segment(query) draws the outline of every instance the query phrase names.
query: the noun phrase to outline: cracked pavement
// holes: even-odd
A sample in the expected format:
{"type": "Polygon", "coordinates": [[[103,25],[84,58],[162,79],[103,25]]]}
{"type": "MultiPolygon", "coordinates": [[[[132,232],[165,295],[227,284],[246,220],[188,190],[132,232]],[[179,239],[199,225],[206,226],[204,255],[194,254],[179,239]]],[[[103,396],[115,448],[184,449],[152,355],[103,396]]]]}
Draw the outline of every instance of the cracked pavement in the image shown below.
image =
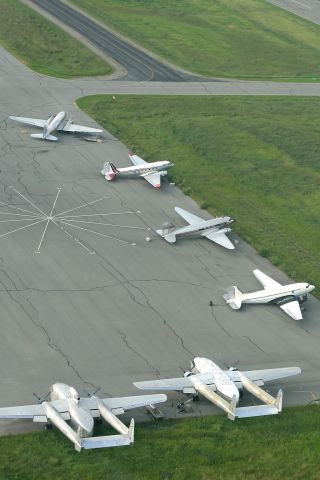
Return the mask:
{"type": "MultiPolygon", "coordinates": [[[[121,180],[106,182],[99,172],[105,159],[122,166],[128,163],[127,148],[106,131],[103,143],[87,143],[79,137],[60,133],[60,142],[40,142],[29,137],[34,129],[8,121],[9,114],[44,117],[63,109],[78,122],[94,127],[94,121],[75,107],[74,100],[79,96],[97,92],[118,93],[111,89],[122,87],[104,79],[62,80],[44,77],[29,70],[4,50],[0,48],[0,149],[1,153],[0,202],[27,208],[8,186],[13,186],[45,211],[49,211],[58,187],[62,188],[59,200],[59,212],[107,196],[108,211],[133,211],[130,224],[146,228],[121,232],[131,244],[124,244],[84,231],[72,231],[96,255],[91,255],[52,225],[39,255],[33,253],[42,227],[37,226],[0,238],[0,287],[2,334],[0,338],[1,406],[34,403],[32,392],[43,396],[53,382],[62,381],[75,386],[81,393],[101,388],[99,395],[114,396],[142,393],[133,387],[132,381],[181,375],[181,369],[189,369],[189,359],[195,355],[207,356],[219,364],[233,364],[239,360],[239,369],[251,369],[299,365],[304,373],[283,382],[286,405],[308,403],[312,398],[312,392],[320,392],[319,302],[312,297],[307,304],[303,322],[295,322],[274,306],[248,306],[236,312],[225,305],[222,296],[228,286],[235,284],[244,290],[254,290],[258,287],[251,270],[259,268],[284,283],[289,279],[240,239],[235,251],[227,251],[205,240],[188,240],[169,245],[151,231],[173,216],[173,208],[177,205],[199,214],[199,207],[176,187],[166,182],[158,191],[142,180],[121,180]]],[[[180,92],[177,86],[152,85],[153,92],[164,93],[192,93],[196,87],[183,85],[180,92]]],[[[168,403],[160,408],[169,416],[176,416],[176,403],[184,399],[180,394],[170,394],[168,403]]],[[[209,414],[218,411],[202,399],[192,405],[195,414],[209,414]]],[[[150,93],[150,85],[134,83],[123,84],[123,92],[132,91],[150,93]]],[[[16,427],[0,424],[0,432],[16,431],[16,427]]],[[[92,204],[87,213],[102,212],[92,204]]],[[[135,418],[147,419],[142,410],[135,418]]],[[[310,89],[320,89],[320,85],[309,85],[310,89]]],[[[269,387],[274,392],[279,384],[269,387]]]]}

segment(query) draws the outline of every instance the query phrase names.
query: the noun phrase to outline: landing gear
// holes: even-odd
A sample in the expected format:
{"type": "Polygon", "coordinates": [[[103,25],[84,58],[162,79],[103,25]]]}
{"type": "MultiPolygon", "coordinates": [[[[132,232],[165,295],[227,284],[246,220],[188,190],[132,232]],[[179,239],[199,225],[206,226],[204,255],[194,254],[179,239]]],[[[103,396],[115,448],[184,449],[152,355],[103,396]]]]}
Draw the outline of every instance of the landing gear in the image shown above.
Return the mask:
{"type": "Polygon", "coordinates": [[[46,425],[45,423],[44,429],[47,430],[52,430],[53,426],[51,423],[47,423],[46,425]]]}

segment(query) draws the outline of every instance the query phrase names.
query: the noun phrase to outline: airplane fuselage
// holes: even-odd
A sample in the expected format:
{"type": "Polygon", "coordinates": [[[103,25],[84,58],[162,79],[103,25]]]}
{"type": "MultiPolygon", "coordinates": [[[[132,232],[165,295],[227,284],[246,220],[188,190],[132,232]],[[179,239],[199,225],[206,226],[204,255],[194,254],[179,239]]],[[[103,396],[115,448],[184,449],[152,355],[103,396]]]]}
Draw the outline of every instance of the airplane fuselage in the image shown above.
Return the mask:
{"type": "Polygon", "coordinates": [[[276,303],[280,299],[284,297],[293,298],[297,298],[302,297],[314,289],[315,286],[304,283],[295,283],[295,284],[273,287],[275,286],[267,287],[262,290],[250,293],[242,293],[241,299],[243,303],[255,303],[259,304],[268,303],[276,303]]]}
{"type": "Polygon", "coordinates": [[[121,174],[137,176],[142,176],[151,173],[162,171],[173,166],[172,162],[166,161],[157,161],[159,162],[146,163],[148,164],[135,165],[127,167],[117,167],[117,174],[121,174]]]}
{"type": "Polygon", "coordinates": [[[51,392],[51,400],[67,400],[69,408],[70,420],[71,425],[76,429],[80,426],[82,430],[81,435],[84,437],[91,436],[94,426],[94,421],[91,414],[89,410],[81,406],[81,401],[80,397],[74,388],[68,385],[60,383],[56,383],[52,385],[51,392]]]}
{"type": "Polygon", "coordinates": [[[66,114],[66,112],[62,111],[56,115],[49,118],[44,128],[44,138],[51,134],[53,132],[58,129],[65,120],[66,114]]]}
{"type": "MultiPolygon", "coordinates": [[[[201,235],[206,232],[212,230],[212,232],[218,232],[223,225],[231,224],[234,220],[229,217],[219,217],[221,218],[216,218],[208,220],[203,221],[198,223],[184,226],[175,230],[171,233],[174,233],[176,237],[183,237],[196,236],[201,235]]],[[[224,229],[224,233],[230,232],[232,230],[229,228],[224,229]]]]}
{"type": "Polygon", "coordinates": [[[211,374],[214,380],[214,384],[218,392],[226,398],[230,400],[235,396],[238,403],[239,397],[239,391],[237,387],[223,370],[217,365],[212,361],[206,358],[200,357],[195,357],[194,360],[194,364],[197,371],[201,374],[211,374]]]}

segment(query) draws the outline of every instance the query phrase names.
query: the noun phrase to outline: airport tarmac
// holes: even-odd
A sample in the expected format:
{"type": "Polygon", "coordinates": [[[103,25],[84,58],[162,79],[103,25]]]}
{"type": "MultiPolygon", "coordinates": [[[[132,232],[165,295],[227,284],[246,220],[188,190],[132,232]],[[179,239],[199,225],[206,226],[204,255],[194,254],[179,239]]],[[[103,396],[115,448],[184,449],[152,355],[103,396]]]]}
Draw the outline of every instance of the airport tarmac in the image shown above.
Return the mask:
{"type": "MultiPolygon", "coordinates": [[[[312,297],[307,304],[303,322],[295,322],[275,306],[248,306],[236,312],[225,305],[222,295],[230,285],[235,284],[245,291],[256,290],[258,286],[251,270],[259,268],[281,282],[287,282],[287,277],[240,239],[236,250],[230,252],[204,240],[185,240],[171,246],[151,231],[170,218],[175,222],[174,205],[201,214],[197,205],[177,188],[165,181],[161,190],[154,189],[142,179],[120,179],[107,183],[100,173],[103,162],[109,160],[120,166],[128,165],[127,148],[106,131],[103,143],[89,143],[70,134],[59,134],[60,142],[42,142],[29,137],[36,130],[7,120],[10,114],[43,118],[64,109],[75,121],[94,127],[94,122],[73,104],[78,96],[93,93],[96,86],[108,93],[106,80],[82,80],[68,81],[44,77],[29,70],[4,50],[0,48],[0,122],[1,175],[0,210],[0,238],[1,254],[0,287],[2,330],[0,340],[1,389],[0,406],[34,403],[33,392],[44,396],[53,382],[62,381],[75,386],[81,394],[91,393],[100,387],[99,396],[115,396],[142,393],[133,387],[132,381],[178,376],[189,367],[189,359],[196,355],[207,356],[220,365],[238,363],[241,370],[300,365],[304,374],[271,386],[272,393],[281,385],[285,392],[284,404],[305,404],[317,398],[320,390],[320,325],[319,321],[320,303],[312,297]],[[45,222],[18,230],[25,223],[8,222],[8,212],[30,215],[31,224],[40,210],[50,218],[59,187],[61,189],[52,215],[59,213],[66,220],[56,225],[50,220],[41,244],[45,222]],[[113,227],[100,224],[113,222],[121,226],[113,227]],[[109,217],[110,213],[123,214],[109,217]]],[[[182,394],[172,394],[169,403],[161,408],[167,416],[176,416],[176,403],[183,400],[182,394]]],[[[208,414],[216,410],[204,401],[193,403],[194,413],[208,414]]],[[[146,89],[150,84],[132,84],[146,89]]],[[[8,432],[8,425],[3,424],[2,430],[8,432]]]]}

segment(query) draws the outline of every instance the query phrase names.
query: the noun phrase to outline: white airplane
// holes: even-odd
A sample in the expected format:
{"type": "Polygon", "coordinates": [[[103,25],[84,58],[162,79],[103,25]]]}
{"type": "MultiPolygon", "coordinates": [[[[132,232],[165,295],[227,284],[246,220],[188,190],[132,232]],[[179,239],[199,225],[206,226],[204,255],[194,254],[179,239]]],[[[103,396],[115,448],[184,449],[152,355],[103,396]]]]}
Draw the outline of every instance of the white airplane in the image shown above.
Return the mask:
{"type": "Polygon", "coordinates": [[[242,418],[247,417],[277,414],[282,411],[282,391],[280,389],[276,398],[272,397],[269,393],[260,388],[266,382],[300,374],[302,370],[298,367],[292,367],[247,371],[241,372],[234,368],[230,368],[226,371],[224,371],[212,361],[206,358],[199,357],[195,357],[192,363],[192,368],[190,372],[185,372],[184,377],[150,381],[134,382],[135,387],[145,390],[155,390],[180,391],[185,394],[189,394],[197,396],[201,394],[211,402],[226,412],[229,419],[233,420],[237,417],[242,418]],[[236,407],[239,401],[240,393],[244,389],[248,391],[265,404],[243,407],[236,407]]]}
{"type": "Polygon", "coordinates": [[[128,445],[134,443],[134,419],[131,420],[129,428],[116,417],[127,410],[166,401],[167,397],[162,394],[100,399],[96,396],[88,397],[80,397],[78,393],[74,388],[62,383],[54,383],[51,388],[51,400],[37,405],[32,405],[0,408],[0,419],[31,419],[35,422],[41,422],[54,425],[68,438],[74,443],[76,451],[81,451],[81,448],[88,449],[128,445]],[[91,437],[94,426],[94,418],[102,418],[121,434],[118,435],[91,437]],[[70,426],[67,422],[68,420],[74,428],[70,426]]]}
{"type": "Polygon", "coordinates": [[[86,127],[74,124],[71,119],[66,120],[66,112],[62,111],[55,115],[51,115],[47,120],[12,116],[8,117],[12,120],[38,127],[43,129],[43,132],[40,134],[31,134],[31,137],[41,139],[53,141],[57,141],[58,138],[50,134],[55,131],[59,131],[77,133],[100,133],[104,130],[94,128],[86,127]]]}
{"type": "Polygon", "coordinates": [[[299,304],[307,300],[307,294],[313,290],[316,286],[306,283],[298,283],[286,285],[282,285],[256,268],[253,273],[263,286],[265,290],[262,290],[250,293],[243,293],[235,286],[230,287],[227,292],[223,297],[232,309],[240,309],[242,303],[262,304],[269,303],[276,304],[295,320],[300,320],[303,318],[299,304]]]}
{"type": "Polygon", "coordinates": [[[184,237],[203,236],[216,243],[228,249],[234,249],[235,247],[225,234],[231,231],[231,229],[225,226],[234,222],[234,219],[227,217],[222,217],[205,220],[178,207],[175,207],[175,211],[184,219],[189,223],[189,225],[170,231],[170,225],[155,231],[167,241],[167,242],[172,243],[176,242],[177,237],[184,237]]]}
{"type": "Polygon", "coordinates": [[[110,181],[114,180],[116,176],[120,175],[131,176],[143,177],[153,186],[157,188],[161,187],[161,177],[167,175],[167,170],[165,169],[172,167],[174,164],[168,161],[162,161],[152,162],[148,163],[138,156],[132,153],[128,153],[129,157],[133,164],[133,166],[125,167],[116,167],[113,163],[109,162],[105,162],[101,171],[101,174],[105,176],[106,180],[110,181]]]}

